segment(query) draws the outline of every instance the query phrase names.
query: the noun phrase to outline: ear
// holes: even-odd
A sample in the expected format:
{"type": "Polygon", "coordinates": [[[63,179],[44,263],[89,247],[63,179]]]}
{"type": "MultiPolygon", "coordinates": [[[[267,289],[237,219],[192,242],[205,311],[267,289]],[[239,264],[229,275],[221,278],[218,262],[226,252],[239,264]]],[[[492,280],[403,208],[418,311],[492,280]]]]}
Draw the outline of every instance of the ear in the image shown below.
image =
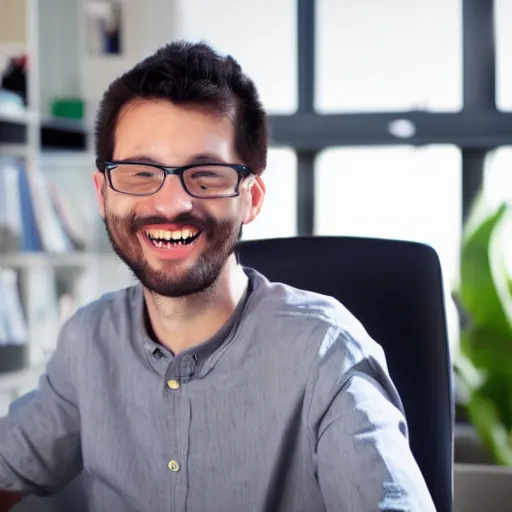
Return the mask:
{"type": "Polygon", "coordinates": [[[105,176],[102,172],[96,171],[93,176],[96,193],[99,206],[100,214],[105,219],[105,191],[106,185],[105,176]]]}
{"type": "Polygon", "coordinates": [[[252,222],[258,215],[262,207],[264,199],[266,192],[266,187],[261,177],[262,176],[255,176],[252,178],[252,182],[249,186],[248,194],[250,202],[245,209],[243,219],[243,224],[248,224],[252,222]]]}

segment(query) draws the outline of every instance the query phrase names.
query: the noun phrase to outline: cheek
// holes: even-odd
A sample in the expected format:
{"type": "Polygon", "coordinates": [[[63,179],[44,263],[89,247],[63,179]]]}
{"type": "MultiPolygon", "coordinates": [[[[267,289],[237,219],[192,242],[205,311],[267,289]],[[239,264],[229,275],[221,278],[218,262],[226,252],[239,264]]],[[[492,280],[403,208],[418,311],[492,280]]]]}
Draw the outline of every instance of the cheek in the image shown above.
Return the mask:
{"type": "Polygon", "coordinates": [[[193,210],[200,216],[204,216],[219,220],[233,220],[239,218],[241,214],[241,203],[231,198],[213,200],[207,205],[197,205],[193,210]]]}
{"type": "Polygon", "coordinates": [[[121,195],[114,193],[107,193],[105,197],[105,211],[106,215],[112,215],[118,217],[126,217],[132,214],[138,207],[137,203],[133,201],[130,197],[121,195]]]}

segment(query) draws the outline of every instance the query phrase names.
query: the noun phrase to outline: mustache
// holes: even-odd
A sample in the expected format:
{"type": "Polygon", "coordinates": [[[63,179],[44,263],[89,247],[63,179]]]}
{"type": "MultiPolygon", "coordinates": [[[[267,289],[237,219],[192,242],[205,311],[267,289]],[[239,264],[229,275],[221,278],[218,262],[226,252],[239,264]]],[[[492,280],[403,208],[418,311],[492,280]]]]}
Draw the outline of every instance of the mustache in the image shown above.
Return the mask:
{"type": "Polygon", "coordinates": [[[202,219],[188,212],[184,212],[172,218],[158,215],[140,216],[135,216],[131,219],[130,226],[131,231],[135,233],[146,225],[173,224],[185,224],[193,226],[200,230],[211,229],[215,224],[215,220],[211,218],[206,218],[202,219]]]}

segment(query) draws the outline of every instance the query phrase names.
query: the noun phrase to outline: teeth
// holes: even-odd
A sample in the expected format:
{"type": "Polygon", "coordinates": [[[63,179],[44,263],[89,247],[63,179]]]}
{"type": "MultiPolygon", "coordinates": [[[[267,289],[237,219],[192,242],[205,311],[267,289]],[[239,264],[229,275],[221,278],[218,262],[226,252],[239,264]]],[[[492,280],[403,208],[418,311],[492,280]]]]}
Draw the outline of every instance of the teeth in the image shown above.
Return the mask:
{"type": "Polygon", "coordinates": [[[165,240],[169,241],[172,240],[186,239],[196,235],[198,231],[194,228],[184,228],[179,230],[164,230],[152,229],[146,230],[146,234],[154,239],[165,240]]]}

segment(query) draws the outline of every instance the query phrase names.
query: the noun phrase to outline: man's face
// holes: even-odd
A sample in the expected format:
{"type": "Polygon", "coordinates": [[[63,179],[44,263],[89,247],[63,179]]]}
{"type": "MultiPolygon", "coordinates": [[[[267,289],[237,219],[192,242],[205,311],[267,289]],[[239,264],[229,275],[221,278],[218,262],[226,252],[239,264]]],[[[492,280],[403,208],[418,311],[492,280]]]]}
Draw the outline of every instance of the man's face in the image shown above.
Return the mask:
{"type": "MultiPolygon", "coordinates": [[[[103,174],[96,171],[94,180],[102,216],[114,250],[147,289],[164,296],[177,297],[196,293],[212,285],[216,280],[240,238],[242,225],[252,221],[259,211],[265,190],[260,180],[249,178],[241,182],[239,197],[201,199],[192,197],[186,192],[177,176],[168,174],[161,189],[150,196],[133,196],[119,193],[109,187],[103,174]],[[193,239],[190,243],[166,241],[170,238],[193,239]]],[[[241,162],[234,149],[234,127],[229,119],[209,114],[197,109],[179,107],[165,101],[138,100],[127,106],[120,115],[115,134],[114,161],[148,161],[171,167],[200,163],[206,156],[213,161],[232,164],[241,162]]]]}

